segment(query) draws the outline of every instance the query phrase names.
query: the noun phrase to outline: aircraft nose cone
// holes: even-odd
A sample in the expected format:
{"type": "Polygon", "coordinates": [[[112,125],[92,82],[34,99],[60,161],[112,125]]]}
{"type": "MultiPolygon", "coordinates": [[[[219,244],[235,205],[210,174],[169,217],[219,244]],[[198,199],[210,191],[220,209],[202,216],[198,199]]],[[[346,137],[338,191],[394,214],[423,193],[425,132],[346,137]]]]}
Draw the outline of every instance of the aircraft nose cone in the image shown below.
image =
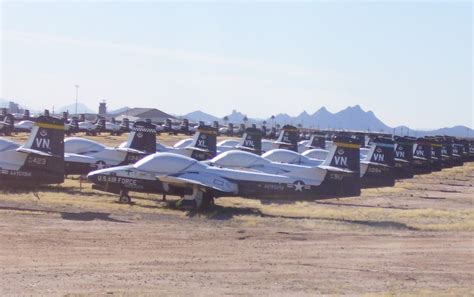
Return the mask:
{"type": "Polygon", "coordinates": [[[93,172],[92,172],[88,174],[87,177],[88,180],[93,183],[97,183],[98,181],[98,175],[100,174],[93,172]]]}

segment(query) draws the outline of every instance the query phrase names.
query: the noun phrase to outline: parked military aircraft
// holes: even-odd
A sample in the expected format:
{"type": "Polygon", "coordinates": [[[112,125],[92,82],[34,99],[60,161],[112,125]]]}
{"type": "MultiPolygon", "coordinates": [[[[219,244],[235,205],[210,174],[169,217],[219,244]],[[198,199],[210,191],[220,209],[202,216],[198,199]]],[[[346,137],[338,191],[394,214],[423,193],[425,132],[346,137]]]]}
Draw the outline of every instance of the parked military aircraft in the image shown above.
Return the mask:
{"type": "Polygon", "coordinates": [[[32,131],[35,122],[32,120],[23,120],[19,122],[14,124],[14,132],[17,133],[28,133],[32,131]]]}
{"type": "Polygon", "coordinates": [[[130,202],[129,191],[176,195],[183,197],[185,205],[192,205],[199,208],[212,204],[214,198],[225,196],[238,196],[247,198],[266,199],[287,199],[291,201],[302,199],[314,200],[333,197],[336,188],[346,195],[359,195],[360,191],[359,182],[359,145],[341,140],[334,148],[334,158],[328,159],[324,166],[311,168],[305,167],[278,175],[244,170],[236,170],[207,165],[190,158],[169,153],[157,153],[149,156],[132,165],[94,171],[88,175],[88,179],[97,185],[93,188],[115,193],[120,193],[120,202],[130,202]],[[342,165],[347,169],[335,168],[337,164],[342,165]]]}
{"type": "Polygon", "coordinates": [[[87,135],[92,135],[94,136],[107,131],[106,128],[106,120],[105,118],[101,116],[97,116],[96,120],[94,122],[86,120],[84,114],[81,114],[78,122],[79,132],[83,132],[87,135]]]}
{"type": "Polygon", "coordinates": [[[7,136],[11,135],[14,130],[14,117],[13,115],[6,112],[6,110],[3,110],[1,115],[0,116],[0,135],[4,135],[7,136]]]}
{"type": "Polygon", "coordinates": [[[116,122],[115,118],[111,118],[111,122],[106,121],[105,124],[105,128],[102,129],[102,132],[106,132],[111,134],[112,135],[121,135],[121,134],[130,132],[130,123],[128,118],[124,118],[120,124],[116,122]]]}
{"type": "Polygon", "coordinates": [[[65,131],[66,135],[69,135],[74,134],[79,132],[78,118],[76,117],[72,117],[69,121],[68,119],[63,117],[63,120],[65,124],[65,131]]]}
{"type": "MultiPolygon", "coordinates": [[[[392,140],[387,138],[379,137],[374,139],[371,146],[364,153],[360,155],[360,169],[361,183],[363,188],[390,186],[394,185],[395,180],[393,168],[394,166],[394,145],[392,140]]],[[[330,151],[319,149],[310,149],[301,154],[295,151],[291,151],[286,149],[276,149],[268,151],[261,156],[275,162],[278,162],[311,166],[316,166],[322,163],[327,157],[330,151]]],[[[355,143],[360,144],[360,139],[353,138],[355,143]]],[[[332,150],[333,144],[330,145],[332,150]]]]}
{"type": "Polygon", "coordinates": [[[48,116],[39,116],[36,120],[29,138],[25,144],[21,146],[9,141],[4,140],[0,141],[0,186],[19,186],[23,187],[34,186],[45,184],[55,184],[64,182],[64,122],[60,119],[48,116]]]}
{"type": "Polygon", "coordinates": [[[118,147],[113,148],[107,147],[97,142],[88,139],[76,137],[66,138],[65,143],[66,152],[65,155],[65,174],[86,174],[93,170],[110,167],[134,163],[139,160],[148,155],[156,152],[156,126],[148,122],[138,121],[134,125],[127,141],[118,147]]]}

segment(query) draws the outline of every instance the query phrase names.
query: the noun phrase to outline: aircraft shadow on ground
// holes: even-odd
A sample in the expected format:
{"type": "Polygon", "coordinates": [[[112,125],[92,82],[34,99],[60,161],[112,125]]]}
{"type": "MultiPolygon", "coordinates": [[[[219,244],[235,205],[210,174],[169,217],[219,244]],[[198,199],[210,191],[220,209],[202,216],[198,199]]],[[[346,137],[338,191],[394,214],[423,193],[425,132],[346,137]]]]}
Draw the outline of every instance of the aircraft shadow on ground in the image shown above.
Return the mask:
{"type": "Polygon", "coordinates": [[[14,187],[9,189],[1,190],[0,194],[26,194],[33,193],[37,198],[41,198],[41,194],[48,193],[61,193],[73,195],[90,196],[115,196],[114,194],[110,194],[105,192],[100,194],[93,192],[84,191],[78,188],[68,187],[63,187],[55,185],[46,185],[48,186],[28,187],[14,187]]]}
{"type": "Polygon", "coordinates": [[[386,206],[370,205],[366,205],[347,203],[336,203],[325,201],[315,201],[315,203],[319,204],[335,206],[342,206],[353,207],[370,208],[374,208],[393,209],[406,210],[415,209],[419,209],[417,208],[402,207],[392,206],[386,206]]]}
{"type": "Polygon", "coordinates": [[[98,194],[97,192],[89,191],[84,191],[84,189],[77,188],[73,187],[47,187],[49,188],[44,188],[41,190],[45,192],[64,193],[73,195],[90,196],[96,196],[94,197],[101,196],[117,196],[113,194],[105,192],[101,192],[98,194]]]}
{"type": "Polygon", "coordinates": [[[111,213],[93,212],[76,212],[78,213],[70,212],[66,212],[50,210],[37,209],[16,207],[0,206],[0,210],[19,211],[37,212],[55,214],[59,214],[63,220],[82,221],[92,221],[97,220],[118,223],[131,223],[130,221],[115,219],[110,217],[111,213]]]}
{"type": "Polygon", "coordinates": [[[265,213],[255,208],[223,207],[223,206],[214,205],[212,208],[204,212],[191,211],[187,213],[190,218],[199,215],[204,216],[209,219],[216,220],[229,220],[236,216],[253,216],[265,218],[283,219],[300,220],[308,220],[329,221],[359,225],[377,228],[402,230],[413,231],[418,231],[419,229],[400,222],[392,221],[387,221],[353,220],[333,218],[322,218],[307,216],[298,216],[274,215],[265,213]]]}
{"type": "Polygon", "coordinates": [[[131,222],[123,220],[115,219],[110,217],[110,213],[92,212],[81,212],[77,213],[67,212],[61,212],[61,215],[62,219],[66,220],[81,221],[90,221],[97,220],[110,222],[121,223],[131,223],[131,222]]]}

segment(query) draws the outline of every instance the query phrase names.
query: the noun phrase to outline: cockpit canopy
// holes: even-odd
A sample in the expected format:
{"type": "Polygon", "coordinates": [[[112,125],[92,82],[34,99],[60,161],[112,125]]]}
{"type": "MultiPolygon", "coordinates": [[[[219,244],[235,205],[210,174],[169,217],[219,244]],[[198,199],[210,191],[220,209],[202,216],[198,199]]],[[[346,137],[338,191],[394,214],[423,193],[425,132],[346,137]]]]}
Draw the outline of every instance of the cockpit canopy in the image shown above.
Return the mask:
{"type": "Polygon", "coordinates": [[[145,171],[152,172],[169,174],[173,174],[182,172],[186,170],[202,170],[207,166],[191,158],[184,156],[171,153],[156,153],[146,157],[135,163],[134,167],[140,170],[145,171]]]}
{"type": "Polygon", "coordinates": [[[218,143],[217,142],[217,146],[229,146],[234,147],[240,143],[240,140],[231,139],[228,139],[221,141],[218,143]]]}
{"type": "Polygon", "coordinates": [[[302,153],[302,155],[312,159],[323,160],[325,160],[327,157],[329,153],[329,151],[328,150],[320,149],[311,149],[302,153]]]}
{"type": "Polygon", "coordinates": [[[14,125],[15,127],[19,127],[24,129],[28,129],[32,130],[34,125],[34,122],[30,120],[24,120],[22,121],[21,121],[14,125]]]}
{"type": "Polygon", "coordinates": [[[274,149],[269,151],[262,155],[262,157],[270,160],[275,162],[290,163],[299,163],[299,159],[300,161],[302,157],[302,155],[296,152],[290,150],[282,149],[274,149]]]}
{"type": "Polygon", "coordinates": [[[97,142],[88,139],[76,137],[69,137],[71,138],[66,138],[64,142],[65,148],[65,152],[70,153],[81,154],[94,152],[98,152],[103,150],[107,147],[97,142]]]}
{"type": "Polygon", "coordinates": [[[250,168],[254,166],[269,164],[270,162],[269,160],[265,159],[258,155],[248,152],[237,150],[232,150],[220,154],[209,161],[211,164],[223,167],[235,167],[250,168]]]}
{"type": "Polygon", "coordinates": [[[179,141],[172,146],[175,148],[183,148],[188,146],[192,144],[193,140],[192,138],[186,138],[188,139],[184,139],[179,141]]]}

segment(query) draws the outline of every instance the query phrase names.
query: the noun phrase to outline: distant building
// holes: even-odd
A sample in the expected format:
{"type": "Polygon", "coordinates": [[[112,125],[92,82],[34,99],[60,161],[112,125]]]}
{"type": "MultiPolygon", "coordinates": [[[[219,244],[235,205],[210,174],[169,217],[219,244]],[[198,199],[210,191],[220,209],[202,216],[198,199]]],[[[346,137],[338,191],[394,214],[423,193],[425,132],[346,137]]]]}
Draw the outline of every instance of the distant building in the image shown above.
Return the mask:
{"type": "Polygon", "coordinates": [[[106,102],[104,101],[99,104],[99,110],[98,114],[102,116],[105,116],[107,113],[107,109],[106,102]]]}
{"type": "Polygon", "coordinates": [[[116,119],[120,121],[124,118],[128,118],[132,121],[150,119],[156,123],[161,123],[168,119],[176,120],[176,117],[173,116],[155,108],[131,108],[124,111],[120,112],[120,114],[113,115],[116,119]]]}
{"type": "Polygon", "coordinates": [[[10,113],[20,113],[20,109],[18,104],[11,101],[9,103],[9,108],[8,108],[10,113]]]}

